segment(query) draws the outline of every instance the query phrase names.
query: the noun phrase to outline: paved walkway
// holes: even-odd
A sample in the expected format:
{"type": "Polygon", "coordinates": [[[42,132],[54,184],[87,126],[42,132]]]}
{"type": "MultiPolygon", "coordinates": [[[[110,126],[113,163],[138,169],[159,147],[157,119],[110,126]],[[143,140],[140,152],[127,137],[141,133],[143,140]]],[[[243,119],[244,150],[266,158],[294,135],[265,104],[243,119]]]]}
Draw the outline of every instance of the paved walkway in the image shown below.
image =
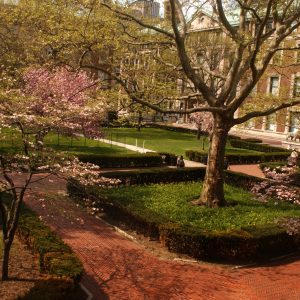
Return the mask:
{"type": "Polygon", "coordinates": [[[67,197],[61,195],[66,192],[64,183],[53,178],[43,182],[38,182],[33,186],[32,193],[26,198],[26,203],[52,227],[63,239],[66,243],[70,245],[80,258],[84,265],[86,273],[83,278],[82,283],[93,295],[96,300],[108,299],[115,300],[224,300],[300,300],[300,260],[266,266],[238,269],[233,269],[228,266],[213,265],[202,262],[196,263],[186,263],[158,258],[147,251],[140,245],[124,237],[103,222],[89,215],[67,197]],[[55,193],[51,199],[45,199],[44,191],[55,193]]]}

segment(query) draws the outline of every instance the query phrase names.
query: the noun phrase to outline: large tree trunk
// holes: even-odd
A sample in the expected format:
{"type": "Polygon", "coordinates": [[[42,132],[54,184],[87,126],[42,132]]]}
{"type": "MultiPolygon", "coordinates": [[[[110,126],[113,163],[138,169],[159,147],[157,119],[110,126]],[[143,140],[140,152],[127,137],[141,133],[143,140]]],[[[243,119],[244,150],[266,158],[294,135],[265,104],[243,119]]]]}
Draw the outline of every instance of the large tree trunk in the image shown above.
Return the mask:
{"type": "Polygon", "coordinates": [[[218,115],[214,117],[214,127],[210,139],[211,140],[209,149],[207,166],[205,178],[204,180],[202,193],[200,199],[200,203],[205,205],[209,207],[220,207],[226,205],[226,201],[224,195],[224,162],[226,142],[228,136],[229,126],[224,125],[227,123],[222,117],[218,115]]]}
{"type": "Polygon", "coordinates": [[[12,241],[8,240],[3,240],[3,253],[2,270],[2,281],[4,281],[8,280],[9,260],[10,250],[12,243],[12,241]]]}

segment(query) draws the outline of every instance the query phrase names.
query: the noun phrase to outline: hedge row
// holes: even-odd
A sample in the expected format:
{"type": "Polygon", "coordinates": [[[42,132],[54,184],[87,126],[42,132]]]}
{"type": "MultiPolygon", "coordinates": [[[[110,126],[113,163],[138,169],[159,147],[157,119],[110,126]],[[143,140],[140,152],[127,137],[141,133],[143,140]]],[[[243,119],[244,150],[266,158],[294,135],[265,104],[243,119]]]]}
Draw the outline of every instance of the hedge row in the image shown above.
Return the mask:
{"type": "Polygon", "coordinates": [[[94,187],[86,187],[70,184],[68,186],[70,195],[77,199],[87,197],[92,195],[98,202],[101,207],[108,215],[125,223],[131,228],[144,235],[160,241],[164,245],[170,250],[179,253],[186,254],[197,259],[201,259],[217,261],[251,261],[263,258],[267,258],[284,254],[295,251],[300,248],[299,237],[288,235],[283,228],[273,225],[258,228],[248,227],[240,230],[222,231],[215,232],[215,231],[202,230],[189,226],[184,226],[165,220],[160,216],[151,216],[150,220],[146,213],[140,212],[139,216],[127,208],[106,199],[101,199],[101,190],[94,187]]]}
{"type": "Polygon", "coordinates": [[[194,181],[199,180],[204,178],[205,172],[205,168],[158,168],[154,169],[137,170],[124,172],[112,172],[104,173],[104,177],[112,178],[116,178],[120,180],[122,185],[146,184],[155,183],[165,183],[187,181],[194,181]]]}
{"type": "Polygon", "coordinates": [[[159,167],[164,165],[171,166],[176,165],[177,157],[173,154],[164,152],[160,153],[149,152],[144,154],[137,153],[127,154],[117,154],[109,155],[84,153],[76,155],[80,161],[92,163],[98,165],[103,168],[125,168],[148,167],[159,167]]]}
{"type": "MultiPolygon", "coordinates": [[[[198,130],[194,128],[189,128],[179,127],[168,125],[153,123],[147,123],[146,122],[145,127],[152,128],[156,128],[161,129],[178,132],[183,133],[185,133],[197,135],[198,130]]],[[[228,137],[230,139],[241,139],[240,137],[235,135],[229,134],[228,137]]],[[[201,135],[208,135],[207,132],[201,131],[201,135]]]]}
{"type": "Polygon", "coordinates": [[[247,149],[262,152],[284,152],[290,154],[291,151],[278,147],[274,147],[266,144],[262,144],[257,142],[249,142],[251,141],[233,139],[231,142],[230,141],[232,147],[237,148],[247,149]]]}
{"type": "MultiPolygon", "coordinates": [[[[267,152],[262,154],[248,153],[247,153],[226,154],[226,157],[229,164],[253,164],[262,162],[273,161],[281,161],[286,160],[290,156],[289,152],[267,152]]],[[[204,151],[197,151],[189,150],[185,153],[189,160],[190,160],[203,163],[206,164],[207,162],[208,157],[208,153],[204,151]]]]}
{"type": "Polygon", "coordinates": [[[85,153],[77,155],[80,161],[92,163],[98,165],[103,168],[119,168],[142,167],[157,167],[162,166],[163,163],[161,155],[157,153],[133,154],[121,154],[113,155],[91,154],[83,154],[85,153]]]}
{"type": "Polygon", "coordinates": [[[40,272],[50,275],[44,280],[38,282],[29,294],[22,299],[64,299],[78,288],[78,283],[83,272],[83,267],[81,263],[70,247],[65,244],[60,238],[38,219],[38,217],[28,208],[23,206],[17,231],[18,238],[27,245],[39,259],[40,272]]]}
{"type": "MultiPolygon", "coordinates": [[[[188,181],[192,181],[203,180],[206,172],[206,168],[200,167],[195,168],[162,168],[139,170],[130,171],[122,172],[107,172],[102,176],[109,178],[116,178],[120,180],[122,185],[127,185],[161,183],[167,183],[188,181]]],[[[253,176],[248,175],[241,173],[233,172],[228,170],[224,172],[225,176],[225,182],[242,188],[247,189],[254,183],[262,181],[263,179],[253,176]]]]}

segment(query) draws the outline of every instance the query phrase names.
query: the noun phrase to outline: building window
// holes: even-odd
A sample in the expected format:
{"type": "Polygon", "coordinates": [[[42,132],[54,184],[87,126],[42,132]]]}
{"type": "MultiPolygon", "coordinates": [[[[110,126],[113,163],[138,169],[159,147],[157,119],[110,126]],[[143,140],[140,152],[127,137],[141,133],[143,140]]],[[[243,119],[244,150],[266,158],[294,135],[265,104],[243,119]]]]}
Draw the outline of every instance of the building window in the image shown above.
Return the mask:
{"type": "Polygon", "coordinates": [[[293,92],[293,97],[300,97],[300,76],[296,76],[294,79],[293,92]]]}
{"type": "Polygon", "coordinates": [[[290,112],[289,128],[289,132],[295,132],[299,129],[300,117],[300,112],[290,112]]]}
{"type": "Polygon", "coordinates": [[[280,95],[279,94],[279,77],[277,76],[274,76],[270,77],[269,94],[276,96],[280,95]]]}
{"type": "Polygon", "coordinates": [[[276,114],[270,114],[272,115],[268,115],[266,118],[266,130],[273,131],[277,130],[276,129],[276,114]]]}
{"type": "Polygon", "coordinates": [[[300,43],[298,44],[297,45],[297,46],[299,49],[296,50],[296,63],[300,63],[300,47],[300,43]]]}

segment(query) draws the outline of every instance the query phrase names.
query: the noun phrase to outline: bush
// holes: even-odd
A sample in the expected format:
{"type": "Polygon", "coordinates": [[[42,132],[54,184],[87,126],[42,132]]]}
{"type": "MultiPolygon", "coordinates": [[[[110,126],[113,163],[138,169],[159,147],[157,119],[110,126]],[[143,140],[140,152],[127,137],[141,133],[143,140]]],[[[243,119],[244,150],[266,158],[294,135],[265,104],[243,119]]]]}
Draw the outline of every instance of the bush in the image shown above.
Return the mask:
{"type": "Polygon", "coordinates": [[[264,168],[270,168],[270,170],[276,169],[278,167],[286,166],[287,162],[286,161],[284,162],[274,161],[276,162],[268,162],[260,163],[259,166],[261,170],[264,170],[264,168]]]}
{"type": "Polygon", "coordinates": [[[98,165],[103,168],[121,168],[152,167],[157,167],[162,166],[162,158],[160,154],[156,153],[136,154],[118,154],[112,155],[90,154],[78,154],[79,161],[92,163],[98,165]]]}
{"type": "Polygon", "coordinates": [[[264,258],[268,258],[295,251],[297,247],[295,239],[287,234],[284,229],[277,226],[266,226],[260,229],[244,228],[242,230],[222,231],[216,232],[200,230],[192,227],[180,226],[174,224],[160,225],[160,241],[171,251],[186,254],[197,259],[201,259],[217,261],[252,261],[264,258]]]}
{"type": "Polygon", "coordinates": [[[171,166],[176,166],[177,162],[177,156],[175,154],[166,152],[158,152],[158,153],[163,159],[163,161],[164,165],[171,166]]]}
{"type": "Polygon", "coordinates": [[[280,152],[290,154],[291,152],[291,151],[278,147],[268,146],[270,145],[265,144],[255,143],[244,140],[238,140],[234,139],[230,141],[232,147],[237,148],[247,149],[262,152],[280,152]]]}
{"type": "Polygon", "coordinates": [[[140,170],[136,171],[118,172],[108,172],[102,176],[110,178],[115,178],[120,180],[122,185],[146,184],[155,183],[165,183],[187,181],[193,181],[203,179],[205,174],[205,168],[156,168],[158,169],[140,170]]]}
{"type": "MultiPolygon", "coordinates": [[[[51,275],[50,276],[47,281],[44,281],[40,288],[47,285],[47,282],[55,281],[57,284],[50,284],[52,288],[55,288],[59,290],[52,290],[53,298],[46,294],[43,299],[62,299],[77,286],[83,272],[83,267],[81,263],[69,246],[64,243],[61,239],[39,220],[37,216],[27,207],[23,206],[20,217],[17,233],[19,239],[25,243],[39,258],[39,263],[41,272],[51,275]],[[58,298],[57,295],[61,296],[58,298]]],[[[44,291],[38,292],[38,287],[35,287],[35,293],[42,293],[44,291]]]]}
{"type": "MultiPolygon", "coordinates": [[[[266,152],[261,154],[251,153],[246,153],[226,154],[226,157],[229,164],[254,164],[262,162],[271,161],[277,161],[279,160],[286,161],[289,156],[289,152],[266,152]]],[[[206,164],[207,162],[208,156],[207,152],[203,151],[198,151],[188,150],[187,152],[186,150],[186,155],[189,159],[190,160],[200,162],[206,164]]]]}
{"type": "MultiPolygon", "coordinates": [[[[68,191],[73,196],[85,198],[92,195],[94,201],[96,200],[99,206],[109,215],[125,223],[131,228],[142,234],[158,240],[170,250],[178,253],[187,254],[197,259],[234,261],[251,261],[262,258],[267,258],[288,253],[298,249],[297,239],[300,235],[292,236],[288,235],[285,229],[275,224],[268,224],[256,226],[247,226],[239,228],[215,229],[205,229],[194,226],[180,223],[176,217],[176,211],[171,215],[161,211],[152,209],[151,202],[144,198],[146,206],[140,206],[140,191],[135,190],[137,202],[133,201],[126,202],[127,194],[134,191],[124,191],[122,188],[119,192],[119,198],[109,196],[112,191],[108,191],[103,195],[103,191],[96,187],[77,187],[81,189],[78,194],[74,189],[68,191]]],[[[254,179],[247,176],[239,175],[230,177],[232,174],[228,172],[229,176],[232,181],[240,177],[247,181],[254,179]]],[[[205,216],[203,215],[202,222],[207,222],[205,217],[213,218],[215,216],[209,208],[205,216]]],[[[184,219],[194,215],[195,210],[187,211],[183,208],[184,219]]],[[[223,216],[225,208],[219,210],[219,217],[224,224],[230,220],[226,219],[225,221],[223,216]]],[[[159,201],[164,202],[169,198],[164,198],[159,201]]],[[[155,201],[153,205],[157,206],[158,202],[155,201]]],[[[148,198],[154,194],[148,193],[148,198]]],[[[249,209],[247,203],[245,210],[249,209]]],[[[167,207],[174,204],[168,203],[167,207]]],[[[160,193],[156,193],[158,198],[160,193]]],[[[253,203],[253,208],[257,204],[253,203]]],[[[233,212],[230,208],[228,212],[233,212]]],[[[237,207],[240,205],[236,203],[237,207]]]]}
{"type": "Polygon", "coordinates": [[[241,140],[244,141],[254,143],[260,143],[264,142],[260,139],[256,138],[246,138],[241,140]]]}

